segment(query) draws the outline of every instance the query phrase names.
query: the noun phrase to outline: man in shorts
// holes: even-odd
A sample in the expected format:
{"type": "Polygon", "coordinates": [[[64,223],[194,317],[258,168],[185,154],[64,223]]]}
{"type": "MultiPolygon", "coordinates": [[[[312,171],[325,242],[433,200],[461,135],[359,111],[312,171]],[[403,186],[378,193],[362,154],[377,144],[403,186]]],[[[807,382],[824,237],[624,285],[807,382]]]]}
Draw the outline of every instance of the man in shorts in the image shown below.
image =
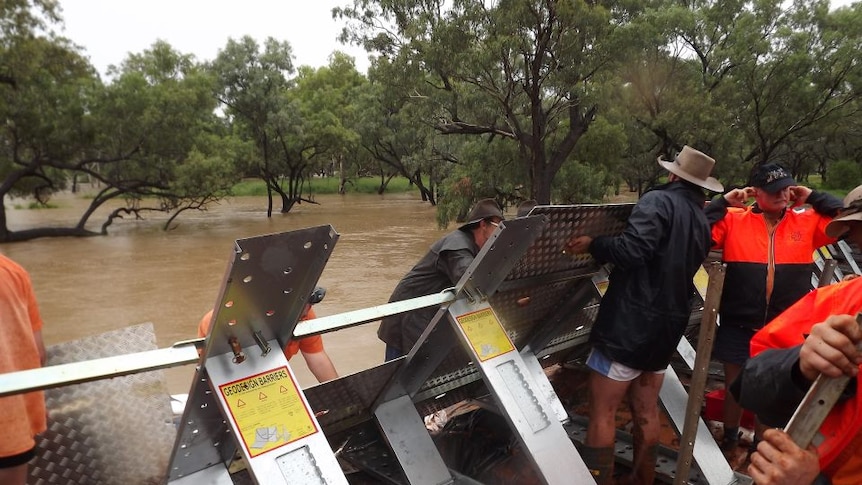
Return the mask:
{"type": "Polygon", "coordinates": [[[710,175],[716,161],[703,153],[685,146],[673,161],[657,160],[669,172],[668,183],[645,192],[633,209],[623,233],[614,237],[575,236],[568,243],[567,250],[573,253],[589,252],[599,263],[613,263],[609,284],[590,334],[593,347],[587,363],[591,370],[589,378],[589,421],[585,443],[579,452],[599,485],[613,483],[615,415],[626,394],[633,414],[633,474],[624,478],[624,483],[650,484],[654,481],[660,428],[658,397],[666,368],[688,323],[691,311],[690,303],[694,290],[693,277],[706,257],[711,246],[709,225],[703,210],[705,199],[704,189],[722,193],[723,186],[710,175]]]}

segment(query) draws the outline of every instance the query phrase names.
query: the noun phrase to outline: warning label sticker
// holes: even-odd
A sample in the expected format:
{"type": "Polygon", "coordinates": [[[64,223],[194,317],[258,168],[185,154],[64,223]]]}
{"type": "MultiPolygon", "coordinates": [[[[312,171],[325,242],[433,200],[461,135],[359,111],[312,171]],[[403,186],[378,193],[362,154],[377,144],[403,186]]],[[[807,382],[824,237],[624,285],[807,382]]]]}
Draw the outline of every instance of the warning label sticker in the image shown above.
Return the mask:
{"type": "Polygon", "coordinates": [[[302,401],[297,386],[286,367],[281,367],[247,378],[220,385],[219,389],[239,430],[243,442],[251,457],[257,456],[315,433],[317,429],[309,411],[302,401]]]}
{"type": "Polygon", "coordinates": [[[705,300],[709,279],[709,275],[705,268],[702,266],[700,266],[693,279],[694,284],[697,291],[701,298],[705,300]]]}
{"type": "Polygon", "coordinates": [[[471,346],[478,355],[482,362],[514,350],[514,346],[499,322],[492,309],[487,308],[477,311],[458,316],[457,320],[468,339],[471,346]]]}

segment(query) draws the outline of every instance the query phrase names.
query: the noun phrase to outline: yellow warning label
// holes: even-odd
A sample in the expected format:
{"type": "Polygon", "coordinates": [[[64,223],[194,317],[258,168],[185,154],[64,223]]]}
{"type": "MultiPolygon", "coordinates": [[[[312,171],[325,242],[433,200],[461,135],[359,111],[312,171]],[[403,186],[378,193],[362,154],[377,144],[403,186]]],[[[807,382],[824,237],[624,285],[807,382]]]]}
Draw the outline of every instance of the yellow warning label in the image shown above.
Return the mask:
{"type": "Polygon", "coordinates": [[[604,297],[609,285],[609,274],[603,266],[591,279],[591,280],[601,296],[604,297]]]}
{"type": "Polygon", "coordinates": [[[239,430],[243,442],[251,458],[257,456],[318,432],[309,410],[304,404],[297,387],[286,367],[281,367],[247,378],[220,385],[219,389],[239,430]]]}
{"type": "Polygon", "coordinates": [[[703,266],[700,266],[693,279],[694,284],[696,289],[701,297],[701,298],[705,300],[709,279],[709,275],[703,266]]]}
{"type": "Polygon", "coordinates": [[[491,308],[481,310],[461,315],[456,318],[469,341],[471,346],[478,355],[481,362],[514,350],[514,347],[491,308]]]}

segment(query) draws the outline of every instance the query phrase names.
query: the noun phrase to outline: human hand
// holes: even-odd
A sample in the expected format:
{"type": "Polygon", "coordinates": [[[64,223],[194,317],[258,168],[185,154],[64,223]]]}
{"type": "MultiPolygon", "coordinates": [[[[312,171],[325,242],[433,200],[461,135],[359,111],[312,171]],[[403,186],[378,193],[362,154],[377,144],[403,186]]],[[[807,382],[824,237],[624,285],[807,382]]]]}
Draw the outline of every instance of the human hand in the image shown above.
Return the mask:
{"type": "Polygon", "coordinates": [[[849,281],[858,277],[859,277],[859,275],[850,273],[844,276],[841,281],[844,282],[849,281]]]}
{"type": "Polygon", "coordinates": [[[807,199],[812,192],[812,189],[804,186],[794,186],[790,188],[790,198],[792,202],[790,207],[803,205],[806,203],[807,199]]]}
{"type": "Polygon", "coordinates": [[[572,236],[567,242],[564,248],[564,253],[575,254],[579,254],[588,252],[591,243],[593,238],[589,236],[572,236]]]}
{"type": "Polygon", "coordinates": [[[810,334],[801,347],[799,364],[800,370],[807,379],[813,381],[820,373],[830,377],[838,377],[842,375],[854,376],[858,375],[858,367],[862,360],[862,356],[855,345],[862,340],[862,330],[853,315],[832,315],[825,321],[817,324],[812,327],[810,334]]]}
{"type": "Polygon", "coordinates": [[[738,207],[744,207],[747,200],[755,195],[755,189],[751,187],[734,189],[723,195],[725,199],[731,206],[738,207]]]}
{"type": "Polygon", "coordinates": [[[762,441],[758,444],[757,449],[751,456],[748,473],[756,484],[761,485],[779,484],[784,485],[810,485],[820,472],[819,459],[815,446],[811,445],[805,451],[796,445],[787,433],[779,429],[769,429],[764,432],[762,441]]]}

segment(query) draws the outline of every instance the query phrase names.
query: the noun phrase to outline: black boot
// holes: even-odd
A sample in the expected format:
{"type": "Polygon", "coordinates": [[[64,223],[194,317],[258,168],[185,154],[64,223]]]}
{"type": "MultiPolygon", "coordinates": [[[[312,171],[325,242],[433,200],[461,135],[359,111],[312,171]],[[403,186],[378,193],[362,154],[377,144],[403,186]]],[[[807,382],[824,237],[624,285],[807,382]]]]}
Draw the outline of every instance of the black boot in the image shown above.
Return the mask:
{"type": "Polygon", "coordinates": [[[587,467],[598,485],[609,485],[613,483],[614,456],[615,451],[613,447],[601,447],[601,448],[585,446],[581,446],[578,450],[587,467]]]}

